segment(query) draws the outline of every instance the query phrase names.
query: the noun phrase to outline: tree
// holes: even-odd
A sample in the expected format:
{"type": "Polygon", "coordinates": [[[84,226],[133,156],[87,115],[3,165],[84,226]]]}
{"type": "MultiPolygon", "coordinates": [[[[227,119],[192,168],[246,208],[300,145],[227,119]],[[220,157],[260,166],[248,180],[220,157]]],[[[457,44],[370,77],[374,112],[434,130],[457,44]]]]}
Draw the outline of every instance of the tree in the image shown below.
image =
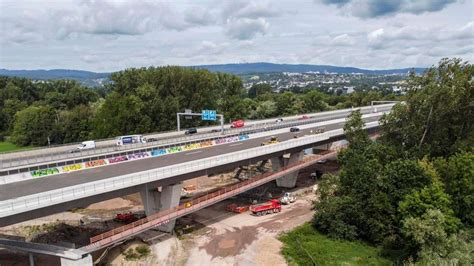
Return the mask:
{"type": "Polygon", "coordinates": [[[277,114],[277,110],[276,103],[272,101],[264,101],[258,103],[255,110],[250,114],[251,118],[257,119],[261,119],[271,117],[276,115],[277,114]]]}
{"type": "Polygon", "coordinates": [[[470,226],[474,225],[474,153],[458,153],[446,159],[440,158],[436,159],[434,163],[436,169],[440,174],[441,178],[445,185],[446,192],[450,195],[453,201],[453,208],[456,214],[461,220],[461,221],[470,226]]]}
{"type": "Polygon", "coordinates": [[[58,133],[57,118],[56,114],[52,108],[48,106],[31,106],[16,113],[13,130],[11,136],[11,140],[16,144],[23,146],[30,145],[44,145],[48,144],[48,138],[53,142],[57,141],[58,137],[58,133]]]}
{"type": "Polygon", "coordinates": [[[352,112],[347,121],[344,125],[344,132],[350,148],[358,148],[367,146],[368,143],[371,143],[367,133],[364,128],[365,124],[362,118],[362,114],[361,114],[360,110],[355,110],[357,111],[352,112]]]}
{"type": "Polygon", "coordinates": [[[452,206],[452,202],[449,196],[443,191],[442,186],[438,181],[435,181],[434,183],[419,190],[416,190],[406,196],[399,204],[399,212],[403,220],[409,217],[420,217],[430,209],[436,209],[443,213],[445,219],[443,224],[444,231],[451,233],[457,232],[459,225],[459,219],[454,216],[454,212],[451,207],[452,206]]]}
{"type": "Polygon", "coordinates": [[[305,112],[315,112],[327,110],[327,105],[324,101],[324,94],[315,90],[310,90],[305,93],[303,97],[304,109],[305,112]]]}
{"type": "Polygon", "coordinates": [[[408,240],[412,254],[416,255],[420,265],[472,265],[474,262],[474,243],[467,238],[464,233],[450,235],[445,231],[444,224],[446,224],[446,218],[444,213],[436,209],[427,209],[420,217],[408,217],[403,222],[403,230],[404,235],[408,240]]]}
{"type": "Polygon", "coordinates": [[[465,147],[472,147],[474,143],[474,94],[472,77],[474,73],[474,66],[459,59],[442,59],[438,66],[430,69],[422,76],[411,75],[408,81],[408,87],[405,104],[398,104],[389,115],[382,119],[382,134],[381,138],[386,144],[395,146],[404,154],[420,158],[427,154],[432,157],[441,156],[448,156],[465,147]]]}
{"type": "Polygon", "coordinates": [[[256,84],[251,87],[248,91],[248,96],[251,98],[255,98],[263,94],[270,93],[272,92],[272,88],[269,84],[263,83],[259,83],[261,84],[256,84]]]}
{"type": "Polygon", "coordinates": [[[291,92],[285,92],[281,94],[278,94],[275,100],[278,115],[294,115],[299,113],[302,112],[303,108],[303,103],[296,95],[291,92]]]}
{"type": "Polygon", "coordinates": [[[61,127],[63,142],[66,143],[82,141],[88,140],[92,136],[90,136],[93,129],[93,113],[92,109],[88,106],[84,105],[80,105],[75,107],[69,111],[64,111],[60,113],[61,119],[61,127]]]}

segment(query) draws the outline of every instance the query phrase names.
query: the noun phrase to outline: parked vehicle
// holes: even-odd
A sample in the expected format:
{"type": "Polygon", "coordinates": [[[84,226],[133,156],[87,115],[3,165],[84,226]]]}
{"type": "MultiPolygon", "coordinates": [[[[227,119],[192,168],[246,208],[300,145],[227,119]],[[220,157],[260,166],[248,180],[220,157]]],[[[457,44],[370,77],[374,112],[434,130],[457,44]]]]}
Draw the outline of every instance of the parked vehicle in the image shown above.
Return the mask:
{"type": "Polygon", "coordinates": [[[298,119],[301,120],[309,119],[309,116],[305,115],[303,115],[303,116],[298,119]]]}
{"type": "Polygon", "coordinates": [[[237,121],[233,121],[231,125],[231,128],[239,128],[244,127],[244,121],[242,120],[235,120],[237,121]]]}
{"type": "Polygon", "coordinates": [[[234,203],[229,205],[226,208],[226,210],[232,212],[237,213],[241,213],[245,212],[249,210],[249,206],[248,205],[244,205],[240,206],[234,203]]]}
{"type": "Polygon", "coordinates": [[[73,150],[70,152],[78,152],[83,150],[87,150],[96,148],[96,146],[95,141],[85,141],[83,142],[73,150]]]}
{"type": "Polygon", "coordinates": [[[128,213],[118,213],[114,219],[114,221],[122,223],[127,224],[134,222],[140,219],[145,218],[145,214],[137,214],[130,212],[128,213]]]}
{"type": "Polygon", "coordinates": [[[272,136],[269,141],[263,142],[262,141],[261,146],[265,146],[266,145],[279,143],[279,139],[275,136],[272,136]]]}
{"type": "Polygon", "coordinates": [[[274,122],[279,123],[283,122],[283,119],[281,118],[279,118],[274,122]]]}
{"type": "Polygon", "coordinates": [[[323,164],[327,163],[327,159],[320,159],[322,160],[318,160],[317,163],[318,164],[323,164]]]}
{"type": "Polygon", "coordinates": [[[146,143],[146,138],[141,135],[129,135],[127,136],[121,136],[117,138],[117,145],[119,146],[131,144],[146,143]]]}
{"type": "Polygon", "coordinates": [[[250,208],[249,208],[253,215],[260,216],[272,213],[276,213],[281,211],[281,205],[279,201],[280,200],[273,199],[263,204],[251,205],[250,208]]]}
{"type": "Polygon", "coordinates": [[[195,128],[190,128],[185,131],[185,135],[189,135],[197,133],[197,129],[195,128]]]}
{"type": "Polygon", "coordinates": [[[301,130],[297,127],[291,127],[290,130],[290,132],[298,132],[301,130]]]}
{"type": "Polygon", "coordinates": [[[284,205],[287,205],[296,201],[296,197],[291,193],[290,192],[286,192],[282,198],[280,198],[280,203],[284,205]]]}

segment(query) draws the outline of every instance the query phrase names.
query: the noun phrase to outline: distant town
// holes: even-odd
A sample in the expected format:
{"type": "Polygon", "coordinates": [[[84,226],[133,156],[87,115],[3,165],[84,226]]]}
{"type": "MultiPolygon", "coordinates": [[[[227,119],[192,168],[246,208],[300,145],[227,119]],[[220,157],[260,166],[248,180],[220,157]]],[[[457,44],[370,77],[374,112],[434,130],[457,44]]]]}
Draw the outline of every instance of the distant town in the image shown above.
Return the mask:
{"type": "Polygon", "coordinates": [[[306,72],[302,73],[288,72],[280,73],[261,73],[245,75],[240,75],[243,80],[245,89],[248,89],[257,84],[268,84],[273,88],[274,92],[291,91],[297,91],[306,89],[315,88],[328,93],[341,94],[346,94],[351,93],[357,90],[368,90],[372,89],[401,94],[404,88],[405,81],[407,74],[386,74],[380,75],[356,73],[347,74],[333,73],[306,72]]]}

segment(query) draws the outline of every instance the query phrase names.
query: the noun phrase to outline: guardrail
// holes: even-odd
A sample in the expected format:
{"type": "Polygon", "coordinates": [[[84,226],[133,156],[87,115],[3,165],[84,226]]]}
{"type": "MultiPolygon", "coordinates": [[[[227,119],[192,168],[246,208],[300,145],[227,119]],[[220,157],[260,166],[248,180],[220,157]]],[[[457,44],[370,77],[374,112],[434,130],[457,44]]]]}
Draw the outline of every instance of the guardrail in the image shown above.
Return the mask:
{"type": "Polygon", "coordinates": [[[273,172],[269,172],[255,176],[250,179],[231,185],[227,186],[216,191],[211,192],[192,200],[186,201],[176,207],[159,212],[134,222],[114,229],[96,236],[89,239],[91,244],[80,249],[89,252],[105,247],[119,240],[125,239],[144,231],[160,225],[168,223],[170,221],[211,205],[256,187],[290,173],[309,166],[315,163],[322,158],[332,155],[332,153],[321,157],[308,159],[283,167],[279,171],[273,172]]]}
{"type": "Polygon", "coordinates": [[[30,158],[24,158],[0,162],[11,167],[19,166],[19,168],[5,170],[0,172],[0,176],[4,176],[32,171],[36,170],[62,166],[96,160],[142,152],[150,151],[154,149],[169,148],[178,145],[194,144],[198,142],[216,140],[240,134],[251,134],[275,130],[288,127],[297,126],[332,120],[341,117],[341,115],[335,114],[331,116],[323,118],[316,118],[286,122],[278,124],[266,125],[261,125],[251,128],[247,128],[236,130],[234,134],[224,135],[219,135],[219,133],[204,134],[197,136],[192,136],[159,141],[142,144],[134,144],[118,147],[116,146],[91,150],[87,150],[80,153],[66,153],[62,152],[57,154],[51,154],[30,158]],[[59,162],[51,163],[45,163],[57,160],[59,162]],[[25,165],[32,165],[34,166],[21,167],[25,165]],[[44,162],[44,164],[37,165],[44,162]]]}
{"type": "MultiPolygon", "coordinates": [[[[338,129],[315,135],[305,136],[275,144],[269,145],[202,159],[145,171],[115,177],[83,184],[68,187],[7,200],[0,202],[0,217],[4,217],[56,204],[58,204],[91,196],[151,182],[215,167],[228,164],[233,162],[246,160],[264,155],[283,151],[300,146],[316,143],[343,134],[343,129],[338,129]]],[[[379,122],[371,122],[366,125],[366,128],[377,127],[379,122]]]]}
{"type": "MultiPolygon", "coordinates": [[[[187,142],[192,143],[197,140],[212,140],[222,137],[219,131],[215,133],[208,133],[191,136],[175,137],[142,144],[133,144],[121,146],[110,146],[88,150],[83,150],[73,153],[69,151],[51,152],[43,154],[30,156],[23,156],[8,158],[3,158],[0,153],[0,169],[4,169],[18,167],[23,167],[20,169],[8,169],[8,172],[4,171],[0,172],[0,176],[3,175],[13,174],[52,167],[62,166],[65,164],[51,164],[47,165],[47,162],[70,160],[74,160],[70,163],[84,162],[92,160],[107,158],[109,157],[98,158],[98,156],[116,152],[117,153],[135,150],[135,152],[139,152],[148,147],[163,146],[167,146],[181,142],[187,142]],[[24,167],[28,165],[36,165],[33,167],[24,167]],[[93,159],[86,158],[94,156],[93,159]],[[37,164],[44,163],[44,166],[37,164]]],[[[323,121],[331,120],[337,117],[341,117],[341,113],[346,113],[351,109],[342,109],[344,110],[333,111],[331,115],[323,118],[318,117],[301,120],[285,121],[279,124],[272,123],[256,124],[244,128],[232,129],[226,129],[225,133],[229,135],[241,134],[251,134],[256,130],[265,131],[323,121]]],[[[370,107],[355,108],[365,111],[371,111],[370,107]]],[[[392,105],[380,107],[383,109],[390,109],[392,105]]],[[[118,153],[113,156],[118,156],[118,153]]]]}

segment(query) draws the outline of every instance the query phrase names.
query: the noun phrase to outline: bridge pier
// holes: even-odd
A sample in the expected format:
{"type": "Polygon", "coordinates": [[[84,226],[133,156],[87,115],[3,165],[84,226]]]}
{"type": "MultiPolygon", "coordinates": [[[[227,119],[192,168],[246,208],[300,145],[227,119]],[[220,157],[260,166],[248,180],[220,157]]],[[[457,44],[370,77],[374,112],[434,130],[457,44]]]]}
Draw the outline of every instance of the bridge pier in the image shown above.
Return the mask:
{"type": "MultiPolygon", "coordinates": [[[[274,171],[278,171],[283,167],[297,162],[303,159],[304,153],[304,151],[300,151],[295,153],[290,154],[290,158],[285,158],[282,156],[271,158],[272,166],[272,170],[274,171]]],[[[292,188],[296,186],[296,182],[298,175],[298,171],[291,173],[284,176],[276,179],[277,185],[279,187],[288,188],[292,188]]]]}
{"type": "MultiPolygon", "coordinates": [[[[179,205],[181,194],[182,187],[182,183],[171,184],[173,185],[162,186],[161,192],[156,188],[150,190],[146,184],[140,193],[146,215],[149,216],[160,211],[170,209],[175,207],[179,205]]],[[[175,224],[175,219],[166,224],[159,226],[158,230],[169,233],[173,231],[175,224]]]]}

